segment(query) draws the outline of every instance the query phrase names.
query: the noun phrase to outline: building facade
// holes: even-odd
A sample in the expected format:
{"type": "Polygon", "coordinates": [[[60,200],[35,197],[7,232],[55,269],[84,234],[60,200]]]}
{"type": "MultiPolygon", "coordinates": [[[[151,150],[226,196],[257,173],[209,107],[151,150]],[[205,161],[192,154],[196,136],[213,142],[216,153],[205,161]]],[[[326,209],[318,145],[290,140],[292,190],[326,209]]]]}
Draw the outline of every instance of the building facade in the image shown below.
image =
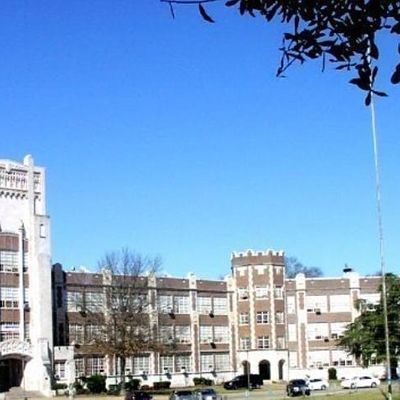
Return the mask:
{"type": "Polygon", "coordinates": [[[50,231],[50,221],[46,213],[45,172],[43,168],[35,167],[31,156],[26,156],[22,164],[7,160],[0,160],[0,391],[4,391],[13,386],[22,386],[27,389],[49,393],[51,387],[52,333],[50,231]]]}
{"type": "MultiPolygon", "coordinates": [[[[234,296],[226,281],[215,281],[198,279],[192,273],[185,279],[151,276],[141,277],[144,281],[145,294],[148,300],[146,304],[150,329],[160,342],[161,348],[159,352],[145,352],[126,358],[126,374],[135,376],[143,380],[144,384],[151,385],[156,381],[170,380],[173,386],[186,386],[192,384],[192,378],[196,376],[208,377],[217,382],[222,382],[230,378],[236,369],[236,357],[234,337],[233,312],[234,296]]],[[[53,269],[53,299],[55,351],[55,373],[60,381],[73,381],[77,377],[103,373],[108,376],[111,384],[120,373],[115,359],[96,353],[90,344],[94,333],[100,333],[99,322],[101,318],[91,318],[94,310],[102,310],[103,315],[107,313],[106,302],[106,293],[108,282],[107,272],[95,273],[63,271],[61,265],[56,264],[53,269]]]]}
{"type": "MultiPolygon", "coordinates": [[[[169,380],[174,387],[191,385],[194,377],[210,378],[219,384],[239,374],[260,374],[264,380],[276,381],[305,376],[326,376],[328,368],[335,367],[341,377],[358,368],[353,358],[336,345],[346,328],[359,314],[355,304],[359,299],[372,304],[379,302],[380,277],[372,276],[363,277],[347,268],[342,277],[307,278],[300,273],[293,279],[286,279],[284,253],[276,250],[257,251],[233,252],[231,259],[231,273],[223,280],[205,280],[190,274],[185,278],[159,277],[151,275],[140,277],[144,282],[149,327],[164,345],[156,352],[143,351],[127,358],[126,373],[140,379],[144,385],[152,386],[154,382],[169,380]]],[[[106,272],[90,272],[66,270],[59,264],[51,265],[50,221],[46,211],[45,170],[34,165],[32,156],[25,156],[23,163],[0,159],[0,392],[15,386],[50,394],[51,384],[56,381],[70,383],[83,376],[105,373],[112,384],[120,373],[115,359],[95,351],[92,342],[107,314],[106,291],[112,281],[106,272]]],[[[370,372],[382,376],[383,366],[376,366],[370,372]]]]}
{"type": "MultiPolygon", "coordinates": [[[[250,251],[232,253],[231,263],[232,273],[224,280],[217,281],[201,280],[192,275],[185,279],[148,277],[148,296],[150,300],[149,321],[167,342],[172,339],[178,345],[167,354],[149,353],[132,356],[127,363],[128,373],[143,380],[143,384],[152,385],[154,381],[169,380],[173,386],[190,386],[193,377],[207,377],[220,383],[238,374],[259,374],[265,380],[277,381],[306,376],[326,377],[328,368],[335,367],[339,376],[346,376],[351,368],[353,374],[358,367],[353,357],[338,347],[337,343],[346,328],[359,314],[355,303],[361,299],[370,304],[376,304],[380,298],[379,291],[380,277],[373,276],[363,277],[350,270],[337,278],[307,278],[302,274],[298,274],[295,279],[285,279],[284,253],[280,251],[250,251]]],[[[77,308],[76,299],[95,298],[100,302],[104,279],[102,274],[63,271],[60,264],[54,267],[54,290],[59,303],[54,305],[56,326],[55,331],[55,367],[61,380],[73,380],[79,376],[103,373],[112,378],[119,373],[113,361],[91,351],[90,346],[83,346],[94,326],[77,308]]],[[[381,364],[371,368],[369,372],[379,376],[385,374],[381,364]]]]}

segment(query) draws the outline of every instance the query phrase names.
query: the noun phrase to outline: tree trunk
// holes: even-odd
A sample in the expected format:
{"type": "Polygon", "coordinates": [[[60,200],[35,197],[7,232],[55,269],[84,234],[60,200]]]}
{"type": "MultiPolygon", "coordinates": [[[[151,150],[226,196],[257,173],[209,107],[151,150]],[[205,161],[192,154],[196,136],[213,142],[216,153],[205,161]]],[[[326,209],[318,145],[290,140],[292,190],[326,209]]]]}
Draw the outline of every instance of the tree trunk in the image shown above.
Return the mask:
{"type": "Polygon", "coordinates": [[[122,356],[120,356],[119,359],[120,368],[121,378],[121,393],[124,394],[125,394],[125,372],[126,362],[126,358],[122,356]]]}

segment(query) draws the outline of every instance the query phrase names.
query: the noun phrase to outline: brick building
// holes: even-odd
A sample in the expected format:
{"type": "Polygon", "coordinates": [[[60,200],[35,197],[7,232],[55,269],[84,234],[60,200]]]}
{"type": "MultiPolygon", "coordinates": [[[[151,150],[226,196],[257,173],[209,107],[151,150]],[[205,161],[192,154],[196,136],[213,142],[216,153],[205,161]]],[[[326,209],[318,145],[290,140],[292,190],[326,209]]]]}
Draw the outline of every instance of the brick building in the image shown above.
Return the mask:
{"type": "MultiPolygon", "coordinates": [[[[150,276],[144,278],[148,301],[149,324],[152,331],[157,333],[166,346],[171,340],[175,346],[164,353],[144,352],[127,359],[126,372],[137,376],[150,385],[155,381],[164,380],[171,380],[173,385],[184,386],[192,382],[192,376],[206,376],[221,382],[231,377],[236,365],[233,336],[233,294],[225,281],[197,280],[194,274],[182,279],[150,276]]],[[[62,380],[70,381],[80,376],[104,373],[108,376],[114,376],[119,373],[115,366],[115,360],[93,353],[90,344],[90,335],[98,329],[96,322],[87,318],[88,314],[82,311],[81,304],[104,310],[104,291],[107,285],[105,273],[64,272],[60,264],[53,266],[53,299],[55,351],[55,374],[62,380]]]]}
{"type": "MultiPolygon", "coordinates": [[[[231,262],[231,274],[223,280],[201,279],[192,274],[182,278],[143,276],[148,303],[148,324],[166,344],[173,342],[168,351],[144,352],[127,359],[127,372],[149,385],[156,381],[170,380],[173,386],[191,385],[193,377],[206,377],[222,383],[236,375],[249,372],[259,374],[266,380],[284,380],[294,377],[326,375],[328,367],[337,367],[339,377],[347,375],[350,368],[355,373],[356,366],[353,358],[337,347],[337,342],[348,324],[358,316],[355,301],[363,299],[368,303],[379,302],[380,276],[362,276],[348,269],[339,277],[306,278],[301,273],[294,279],[285,279],[284,252],[271,250],[261,251],[250,251],[232,253],[231,262]]],[[[45,172],[43,168],[35,166],[31,156],[26,156],[23,163],[0,159],[0,392],[19,385],[48,394],[54,376],[63,382],[73,382],[76,377],[101,373],[112,377],[119,374],[112,359],[96,353],[90,343],[106,313],[105,290],[112,283],[104,272],[65,271],[59,263],[51,267],[50,220],[46,213],[45,172]],[[98,319],[84,311],[96,310],[98,319]]],[[[382,366],[375,366],[371,372],[378,375],[382,374],[382,366]]]]}

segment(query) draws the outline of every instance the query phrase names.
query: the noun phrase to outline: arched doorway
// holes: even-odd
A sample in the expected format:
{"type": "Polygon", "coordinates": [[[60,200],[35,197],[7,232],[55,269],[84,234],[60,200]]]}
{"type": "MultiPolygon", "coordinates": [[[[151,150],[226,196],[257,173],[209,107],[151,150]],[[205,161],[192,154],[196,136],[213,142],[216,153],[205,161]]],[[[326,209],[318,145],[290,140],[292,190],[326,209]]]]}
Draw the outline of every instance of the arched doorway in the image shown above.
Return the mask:
{"type": "Polygon", "coordinates": [[[23,361],[18,358],[2,358],[0,361],[0,392],[8,391],[11,387],[20,386],[22,381],[23,373],[23,361]]]}
{"type": "Polygon", "coordinates": [[[267,360],[261,360],[259,364],[259,374],[263,380],[269,380],[271,379],[271,375],[270,362],[267,360]]]}
{"type": "Polygon", "coordinates": [[[279,380],[283,380],[284,374],[283,370],[284,368],[285,360],[281,359],[278,363],[278,374],[279,380]]]}
{"type": "Polygon", "coordinates": [[[246,375],[250,374],[250,363],[247,361],[243,361],[242,364],[243,375],[244,375],[248,376],[246,375]]]}

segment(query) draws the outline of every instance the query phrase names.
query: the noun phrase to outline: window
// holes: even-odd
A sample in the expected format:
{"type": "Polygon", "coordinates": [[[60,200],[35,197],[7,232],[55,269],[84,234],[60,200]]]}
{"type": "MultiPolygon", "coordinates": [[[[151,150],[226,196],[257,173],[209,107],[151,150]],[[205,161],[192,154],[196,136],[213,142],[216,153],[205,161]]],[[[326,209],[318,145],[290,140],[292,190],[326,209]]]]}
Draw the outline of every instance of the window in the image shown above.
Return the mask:
{"type": "Polygon", "coordinates": [[[191,343],[191,330],[189,325],[185,326],[181,326],[177,325],[176,327],[175,325],[175,337],[177,342],[184,343],[191,343]]]}
{"type": "Polygon", "coordinates": [[[198,313],[203,314],[209,314],[212,309],[212,301],[211,297],[198,297],[197,300],[197,309],[198,313]]]}
{"type": "Polygon", "coordinates": [[[189,297],[187,296],[174,296],[174,312],[178,314],[188,314],[190,313],[189,306],[189,297]]]}
{"type": "Polygon", "coordinates": [[[287,296],[287,310],[288,314],[291,314],[296,312],[295,297],[296,296],[287,296]]]}
{"type": "Polygon", "coordinates": [[[251,344],[250,337],[241,337],[240,340],[240,349],[243,350],[249,350],[251,348],[251,344]]]}
{"type": "Polygon", "coordinates": [[[175,372],[187,372],[191,371],[191,359],[190,355],[183,354],[181,355],[177,354],[176,356],[175,354],[175,372]]]}
{"type": "Polygon", "coordinates": [[[83,358],[76,358],[75,361],[75,377],[77,378],[81,377],[85,375],[84,365],[84,361],[83,358]]]}
{"type": "Polygon", "coordinates": [[[332,361],[332,365],[337,366],[348,366],[352,365],[352,358],[351,354],[349,354],[342,350],[332,350],[331,355],[332,361]]]}
{"type": "Polygon", "coordinates": [[[238,294],[239,300],[248,300],[249,296],[249,293],[248,288],[241,287],[243,288],[238,288],[238,294]]]}
{"type": "Polygon", "coordinates": [[[18,308],[19,304],[18,299],[18,288],[14,287],[10,287],[2,286],[4,287],[0,287],[0,308],[18,308]]]}
{"type": "Polygon", "coordinates": [[[256,286],[255,289],[255,294],[256,298],[267,298],[268,296],[268,286],[256,286]]]}
{"type": "Polygon", "coordinates": [[[275,313],[275,323],[280,324],[284,324],[284,313],[280,311],[279,311],[275,313]]]}
{"type": "Polygon", "coordinates": [[[166,343],[172,343],[174,340],[174,327],[171,325],[165,325],[163,326],[159,326],[159,333],[161,342],[166,343]]]}
{"type": "Polygon", "coordinates": [[[200,342],[203,343],[211,343],[213,340],[213,331],[212,326],[205,326],[201,325],[200,328],[200,342]]]}
{"type": "Polygon", "coordinates": [[[288,324],[288,340],[291,341],[297,341],[297,328],[296,324],[288,324]]]}
{"type": "Polygon", "coordinates": [[[145,355],[143,356],[138,356],[132,357],[132,361],[131,361],[133,366],[132,369],[133,374],[137,374],[136,375],[145,373],[148,374],[149,372],[149,368],[150,364],[149,361],[150,357],[145,355]]]}
{"type": "Polygon", "coordinates": [[[82,292],[74,291],[68,291],[67,294],[67,311],[70,312],[78,312],[82,310],[83,300],[83,294],[82,292]]]}
{"type": "Polygon", "coordinates": [[[228,326],[214,326],[214,342],[219,343],[228,343],[229,341],[229,331],[228,326]]]}
{"type": "Polygon", "coordinates": [[[0,250],[0,272],[18,272],[18,252],[12,251],[0,250]]]}
{"type": "Polygon", "coordinates": [[[276,343],[277,349],[284,349],[285,347],[285,338],[282,336],[278,336],[276,339],[276,343]]]}
{"type": "Polygon", "coordinates": [[[351,312],[350,297],[349,295],[331,295],[330,298],[330,311],[333,312],[351,312]]]}
{"type": "Polygon", "coordinates": [[[172,295],[159,295],[157,301],[158,299],[158,310],[160,313],[164,313],[167,314],[173,312],[173,300],[172,295]]]}
{"type": "Polygon", "coordinates": [[[326,338],[328,338],[328,324],[326,323],[311,323],[307,325],[307,338],[310,340],[322,340],[326,338]]]}
{"type": "Polygon", "coordinates": [[[268,349],[270,347],[270,343],[269,336],[259,336],[257,340],[257,348],[260,349],[268,349]]]}
{"type": "Polygon", "coordinates": [[[200,354],[200,362],[201,372],[216,371],[226,371],[230,370],[230,364],[229,353],[220,353],[212,354],[206,353],[208,354],[200,354]]]}
{"type": "Polygon", "coordinates": [[[215,354],[214,359],[215,372],[216,371],[226,371],[230,370],[230,366],[229,353],[218,353],[220,354],[215,354]]]}
{"type": "Polygon", "coordinates": [[[161,372],[167,373],[169,372],[173,372],[174,362],[173,356],[171,355],[162,355],[161,357],[160,355],[160,360],[161,372]]]}
{"type": "Polygon", "coordinates": [[[312,368],[320,368],[325,366],[329,366],[329,350],[321,350],[319,351],[310,351],[309,354],[309,367],[312,368]]]}
{"type": "Polygon", "coordinates": [[[24,338],[25,340],[29,340],[30,338],[30,324],[27,322],[25,322],[24,325],[24,338]]]}
{"type": "Polygon", "coordinates": [[[283,287],[279,286],[275,286],[274,289],[274,297],[277,299],[283,299],[283,287]]]}
{"type": "Polygon", "coordinates": [[[257,324],[265,324],[269,323],[269,312],[267,311],[258,311],[256,314],[256,320],[257,324]]]}
{"type": "Polygon", "coordinates": [[[214,314],[217,315],[226,315],[227,313],[227,298],[225,297],[214,297],[213,300],[214,305],[213,310],[214,314]]]}
{"type": "Polygon", "coordinates": [[[337,339],[343,337],[344,331],[346,330],[347,326],[350,322],[340,322],[336,323],[332,323],[330,324],[330,328],[331,338],[333,339],[337,339]]]}
{"type": "Polygon", "coordinates": [[[240,313],[239,316],[239,324],[244,325],[248,324],[249,322],[249,313],[247,312],[243,312],[245,313],[240,313]]]}
{"type": "Polygon", "coordinates": [[[214,369],[214,358],[213,354],[200,354],[200,364],[201,372],[205,372],[210,371],[214,369]]]}
{"type": "Polygon", "coordinates": [[[85,341],[88,342],[90,342],[98,338],[100,338],[101,333],[102,333],[99,325],[93,324],[88,324],[85,326],[86,334],[85,341]]]}
{"type": "Polygon", "coordinates": [[[306,296],[306,308],[307,312],[312,313],[322,313],[327,312],[327,296],[306,296]]]}
{"type": "Polygon", "coordinates": [[[65,361],[55,361],[54,366],[54,373],[57,378],[58,376],[58,379],[62,380],[66,378],[65,371],[65,361]]]}
{"type": "Polygon", "coordinates": [[[104,371],[104,358],[99,356],[93,356],[95,357],[90,357],[86,358],[85,363],[86,364],[85,368],[86,376],[98,375],[103,373],[104,371]]]}
{"type": "Polygon", "coordinates": [[[378,305],[380,301],[381,297],[380,293],[363,293],[365,294],[360,294],[360,299],[366,301],[364,302],[368,305],[378,305]]]}
{"type": "Polygon", "coordinates": [[[100,292],[86,292],[85,295],[85,303],[86,309],[92,312],[101,312],[103,308],[103,294],[100,292]]]}
{"type": "Polygon", "coordinates": [[[0,322],[0,340],[3,341],[13,339],[18,339],[19,337],[19,323],[17,322],[0,322]]]}
{"type": "Polygon", "coordinates": [[[69,343],[71,344],[72,342],[79,343],[79,344],[83,343],[83,325],[77,324],[69,324],[68,329],[69,327],[69,343]]]}

